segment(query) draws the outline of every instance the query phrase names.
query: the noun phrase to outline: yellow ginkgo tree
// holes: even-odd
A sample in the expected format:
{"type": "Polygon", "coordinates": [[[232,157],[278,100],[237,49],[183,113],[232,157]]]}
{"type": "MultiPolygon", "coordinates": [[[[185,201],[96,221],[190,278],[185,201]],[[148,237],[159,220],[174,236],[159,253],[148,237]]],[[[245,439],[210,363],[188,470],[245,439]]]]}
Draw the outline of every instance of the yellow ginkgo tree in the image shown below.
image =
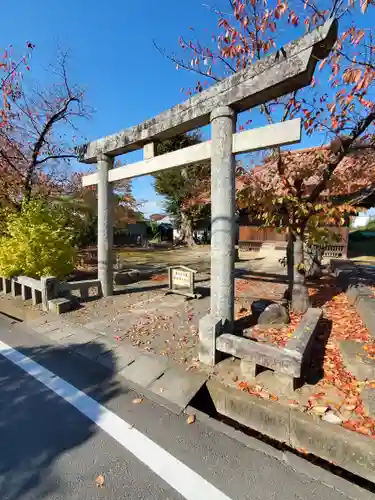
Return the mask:
{"type": "Polygon", "coordinates": [[[6,214],[4,232],[0,239],[0,275],[7,277],[19,275],[26,275],[37,279],[43,276],[54,276],[62,278],[70,274],[74,268],[76,252],[73,243],[73,233],[66,225],[66,221],[60,209],[47,204],[41,200],[32,200],[27,203],[25,201],[19,211],[10,211],[6,214]]]}

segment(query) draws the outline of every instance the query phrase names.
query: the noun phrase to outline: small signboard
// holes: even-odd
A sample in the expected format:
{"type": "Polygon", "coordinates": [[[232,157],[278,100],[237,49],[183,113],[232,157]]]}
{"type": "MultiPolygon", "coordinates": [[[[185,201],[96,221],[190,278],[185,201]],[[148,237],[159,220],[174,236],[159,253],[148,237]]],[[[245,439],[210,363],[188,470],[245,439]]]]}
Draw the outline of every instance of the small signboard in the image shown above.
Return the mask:
{"type": "Polygon", "coordinates": [[[197,271],[194,270],[185,266],[173,266],[168,268],[169,286],[168,293],[175,293],[187,296],[188,297],[195,298],[198,296],[195,292],[195,283],[194,279],[197,271]]]}

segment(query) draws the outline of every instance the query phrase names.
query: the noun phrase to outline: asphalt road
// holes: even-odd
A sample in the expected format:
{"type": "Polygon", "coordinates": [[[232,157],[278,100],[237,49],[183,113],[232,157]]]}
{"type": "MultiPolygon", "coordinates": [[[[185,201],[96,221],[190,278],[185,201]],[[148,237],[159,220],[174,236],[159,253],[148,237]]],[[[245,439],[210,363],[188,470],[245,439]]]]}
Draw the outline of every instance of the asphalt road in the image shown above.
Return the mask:
{"type": "Polygon", "coordinates": [[[190,425],[186,424],[186,415],[176,415],[145,399],[140,405],[132,402],[137,396],[108,370],[104,370],[72,354],[64,347],[47,343],[44,337],[33,334],[21,325],[12,325],[9,320],[0,319],[0,500],[63,500],[179,499],[183,498],[208,500],[233,499],[270,500],[317,499],[322,500],[375,499],[374,495],[297,458],[292,462],[273,457],[271,448],[255,440],[249,441],[248,446],[220,432],[208,423],[198,421],[190,425]],[[96,483],[97,476],[103,476],[104,484],[100,488],[96,483]]]}

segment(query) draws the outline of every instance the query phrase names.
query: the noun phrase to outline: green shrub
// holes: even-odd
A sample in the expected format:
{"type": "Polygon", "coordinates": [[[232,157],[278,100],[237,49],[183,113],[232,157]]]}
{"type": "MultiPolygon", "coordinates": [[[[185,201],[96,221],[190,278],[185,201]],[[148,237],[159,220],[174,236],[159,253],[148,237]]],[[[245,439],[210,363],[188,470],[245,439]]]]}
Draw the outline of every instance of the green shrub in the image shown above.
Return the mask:
{"type": "Polygon", "coordinates": [[[36,278],[43,276],[55,276],[61,278],[68,275],[74,269],[75,257],[75,252],[71,230],[67,229],[65,218],[59,208],[48,206],[40,200],[33,200],[22,206],[21,210],[17,212],[7,212],[5,219],[6,232],[0,239],[0,275],[7,277],[19,275],[25,275],[36,278]]]}

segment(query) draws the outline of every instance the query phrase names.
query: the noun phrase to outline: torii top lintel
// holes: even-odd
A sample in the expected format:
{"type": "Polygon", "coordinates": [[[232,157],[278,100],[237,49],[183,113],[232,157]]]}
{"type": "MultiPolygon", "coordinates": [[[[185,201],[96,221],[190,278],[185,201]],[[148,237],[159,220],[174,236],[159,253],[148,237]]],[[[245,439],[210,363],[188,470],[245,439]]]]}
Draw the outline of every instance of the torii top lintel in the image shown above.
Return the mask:
{"type": "Polygon", "coordinates": [[[311,81],[317,62],[327,57],[337,38],[338,22],[332,18],[323,25],[299,39],[288,44],[275,54],[270,55],[245,69],[240,71],[194,96],[185,102],[177,105],[138,125],[78,147],[77,150],[81,161],[87,163],[96,163],[98,154],[105,154],[112,156],[123,154],[141,148],[148,142],[165,139],[194,129],[208,124],[212,110],[220,106],[229,106],[239,113],[308,85],[311,81]]]}

